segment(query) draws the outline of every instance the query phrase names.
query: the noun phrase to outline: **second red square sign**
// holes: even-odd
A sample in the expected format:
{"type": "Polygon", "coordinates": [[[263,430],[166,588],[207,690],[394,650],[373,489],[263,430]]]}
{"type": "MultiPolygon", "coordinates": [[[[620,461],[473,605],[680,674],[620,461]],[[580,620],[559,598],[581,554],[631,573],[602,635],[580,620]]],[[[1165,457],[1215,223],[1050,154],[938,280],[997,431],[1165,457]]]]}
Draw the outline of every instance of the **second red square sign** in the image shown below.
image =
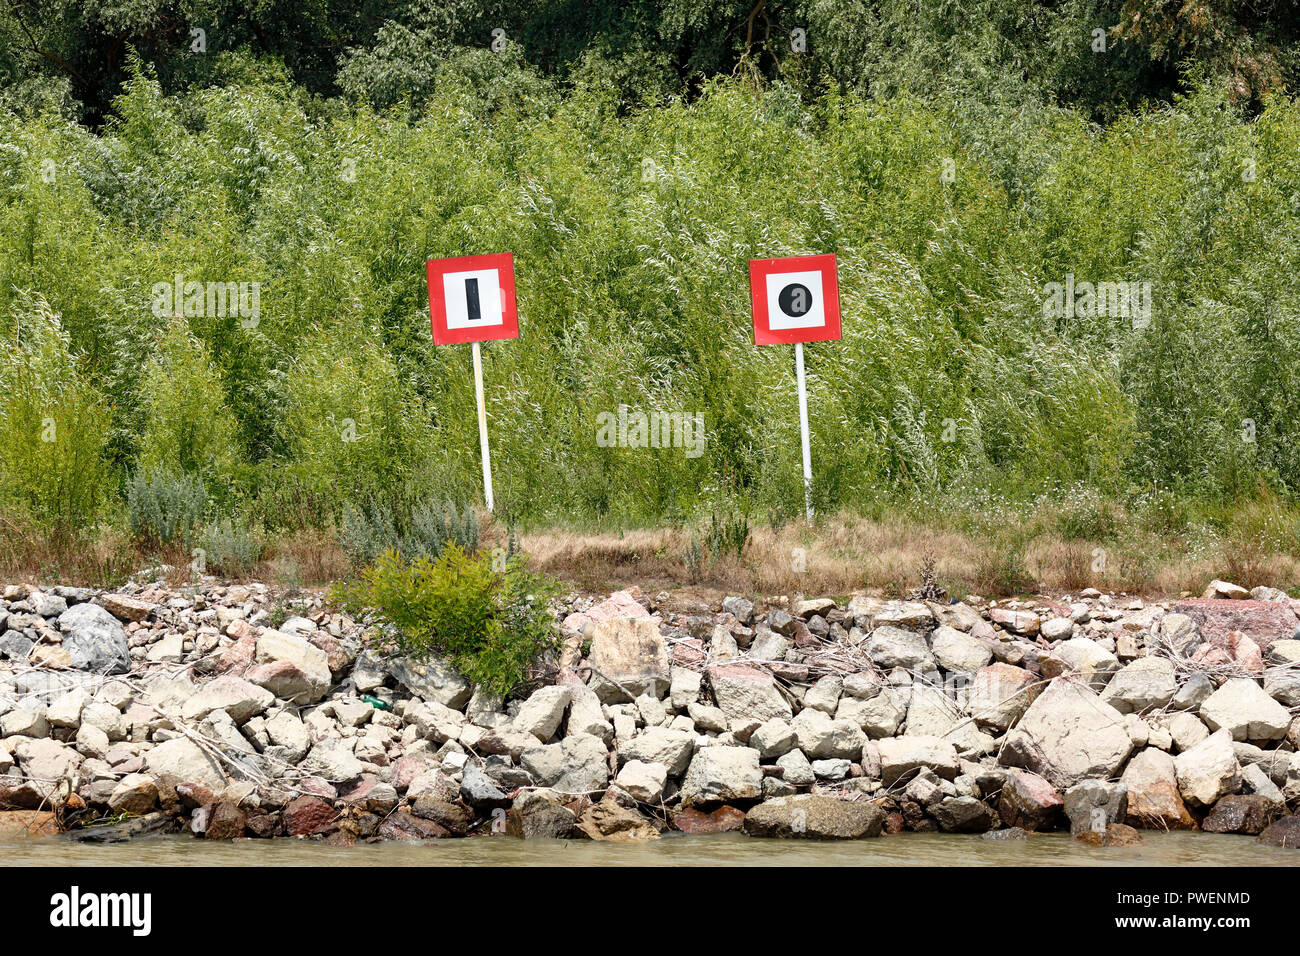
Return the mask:
{"type": "Polygon", "coordinates": [[[834,340],[842,338],[835,255],[831,254],[809,256],[750,260],[750,271],[755,343],[759,345],[834,340]]]}

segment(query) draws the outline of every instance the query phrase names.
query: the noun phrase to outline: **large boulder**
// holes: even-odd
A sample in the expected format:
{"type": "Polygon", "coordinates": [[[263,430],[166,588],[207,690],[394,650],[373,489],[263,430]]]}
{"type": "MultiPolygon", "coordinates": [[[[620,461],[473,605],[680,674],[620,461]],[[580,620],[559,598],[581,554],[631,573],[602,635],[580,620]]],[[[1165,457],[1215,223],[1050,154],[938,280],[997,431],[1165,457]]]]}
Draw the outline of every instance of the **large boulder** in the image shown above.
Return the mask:
{"type": "Polygon", "coordinates": [[[1118,658],[1095,641],[1087,638],[1078,637],[1063,641],[1054,648],[1052,654],[1063,662],[1069,670],[1077,674],[1096,689],[1101,689],[1121,667],[1118,658]]]}
{"type": "Polygon", "coordinates": [[[1147,748],[1133,757],[1125,768],[1121,781],[1127,792],[1127,823],[1132,826],[1167,830],[1195,828],[1196,822],[1187,809],[1179,790],[1174,759],[1158,748],[1147,748]]]}
{"type": "Polygon", "coordinates": [[[1195,806],[1206,807],[1211,806],[1222,797],[1237,790],[1241,784],[1241,768],[1233,749],[1231,736],[1226,728],[1216,732],[1189,750],[1178,755],[1174,760],[1179,790],[1184,800],[1195,806]]]}
{"type": "Polygon", "coordinates": [[[268,690],[232,675],[223,675],[212,680],[186,701],[182,709],[182,714],[185,719],[194,721],[201,720],[215,710],[224,710],[238,724],[242,724],[266,710],[275,700],[274,695],[268,690]]]}
{"type": "Polygon", "coordinates": [[[726,715],[729,720],[755,720],[764,722],[776,716],[788,721],[793,717],[791,705],[776,687],[774,679],[769,672],[741,665],[722,665],[709,669],[708,674],[709,683],[718,706],[726,715]]]}
{"type": "Polygon", "coordinates": [[[992,658],[992,652],[981,642],[967,633],[947,625],[941,625],[934,630],[930,636],[930,646],[935,661],[945,670],[957,673],[974,673],[989,664],[992,658]]]}
{"type": "Polygon", "coordinates": [[[254,659],[258,666],[248,671],[248,679],[284,699],[291,699],[298,703],[313,703],[327,694],[333,682],[327,653],[300,635],[267,630],[257,638],[254,659]]]}
{"type": "Polygon", "coordinates": [[[934,660],[924,636],[916,631],[892,625],[875,627],[866,645],[867,654],[875,664],[886,670],[898,667],[909,669],[930,665],[932,670],[934,660]]]}
{"type": "Polygon", "coordinates": [[[671,660],[667,645],[655,619],[615,617],[587,624],[583,634],[590,645],[588,661],[593,670],[590,685],[605,702],[624,700],[628,694],[634,699],[646,692],[660,699],[668,692],[671,678],[671,660]]]}
{"type": "Polygon", "coordinates": [[[474,691],[468,680],[443,659],[436,656],[429,656],[418,661],[402,657],[390,659],[384,665],[390,675],[417,697],[459,710],[466,707],[474,691]]]}
{"type": "Polygon", "coordinates": [[[1279,601],[1194,599],[1176,603],[1170,612],[1184,615],[1196,623],[1204,641],[1226,651],[1229,646],[1229,635],[1235,632],[1242,632],[1264,651],[1276,640],[1291,639],[1299,622],[1291,608],[1279,601]]]}
{"type": "Polygon", "coordinates": [[[1007,827],[1018,827],[1030,831],[1044,831],[1053,829],[1063,809],[1063,800],[1061,795],[1046,779],[1036,774],[1013,768],[1008,772],[1000,793],[999,812],[1002,820],[1007,827]]]}
{"type": "Polygon", "coordinates": [[[1284,816],[1270,824],[1260,835],[1258,839],[1262,842],[1280,847],[1295,848],[1300,848],[1300,814],[1284,816]]]}
{"type": "Polygon", "coordinates": [[[659,831],[651,821],[633,809],[624,806],[611,799],[607,798],[585,809],[575,824],[576,833],[594,841],[609,842],[640,842],[659,838],[659,831]]]}
{"type": "Polygon", "coordinates": [[[790,726],[795,738],[795,745],[807,756],[814,759],[837,758],[860,759],[866,736],[856,723],[847,719],[833,719],[821,710],[806,708],[795,717],[790,726]]]}
{"type": "Polygon", "coordinates": [[[153,778],[162,794],[173,795],[177,786],[184,783],[197,784],[216,792],[227,786],[228,778],[220,762],[188,738],[178,737],[158,745],[145,753],[143,761],[143,771],[153,778]]]}
{"type": "Polygon", "coordinates": [[[665,727],[651,727],[632,737],[618,742],[617,753],[619,761],[624,763],[631,762],[655,763],[665,765],[673,776],[679,775],[687,769],[695,747],[695,736],[684,731],[665,727]]]}
{"type": "Polygon", "coordinates": [[[1262,833],[1268,826],[1285,813],[1285,806],[1277,801],[1258,794],[1224,796],[1217,802],[1202,822],[1202,828],[1205,832],[1232,833],[1255,835],[1262,833]]]}
{"type": "Polygon", "coordinates": [[[984,802],[972,796],[945,797],[931,808],[931,812],[943,832],[960,833],[985,833],[996,824],[998,817],[984,802]]]}
{"type": "Polygon", "coordinates": [[[971,684],[967,698],[967,711],[982,726],[1005,731],[1021,718],[1042,690],[1040,679],[1028,670],[1005,663],[995,663],[980,669],[971,684]]]}
{"type": "Polygon", "coordinates": [[[131,662],[127,634],[116,618],[101,606],[83,602],[63,611],[58,618],[59,629],[63,632],[62,647],[67,654],[73,668],[100,674],[120,674],[129,671],[131,662]]]}
{"type": "Polygon", "coordinates": [[[514,719],[514,726],[517,731],[534,735],[542,742],[550,740],[559,728],[566,708],[570,702],[572,695],[571,688],[565,685],[553,685],[540,688],[532,693],[523,703],[514,719]]]}
{"type": "Polygon", "coordinates": [[[1017,727],[1006,736],[1000,759],[1007,766],[1020,766],[1038,773],[1058,788],[1066,789],[1088,778],[1108,779],[1116,775],[1133,749],[1133,743],[1122,714],[1105,702],[1083,682],[1073,678],[1064,677],[1053,680],[1027,710],[1017,727]]]}
{"type": "Polygon", "coordinates": [[[907,777],[920,768],[927,768],[943,779],[951,780],[956,777],[959,766],[956,751],[952,743],[933,736],[917,735],[906,735],[901,737],[883,739],[877,742],[880,758],[882,782],[887,786],[907,777]]]}
{"type": "Polygon", "coordinates": [[[609,779],[606,745],[598,737],[580,734],[568,737],[559,743],[529,747],[521,753],[521,764],[541,786],[565,793],[589,793],[606,789],[609,779]]]}
{"type": "Polygon", "coordinates": [[[884,812],[873,803],[841,800],[821,795],[801,794],[768,800],[752,808],[745,817],[744,830],[750,836],[813,839],[852,839],[880,836],[884,820],[884,812]]]}
{"type": "Polygon", "coordinates": [[[1133,713],[1163,707],[1171,701],[1178,690],[1173,662],[1167,658],[1150,656],[1135,659],[1115,674],[1100,696],[1121,713],[1133,713]]]}
{"type": "Polygon", "coordinates": [[[1241,677],[1228,680],[1201,705],[1199,712],[1201,718],[1213,732],[1225,728],[1235,741],[1262,741],[1279,740],[1285,737],[1291,718],[1286,708],[1270,697],[1254,679],[1241,677]]]}
{"type": "Polygon", "coordinates": [[[1064,810],[1070,824],[1071,834],[1077,834],[1085,831],[1104,832],[1108,825],[1126,823],[1128,803],[1127,788],[1124,784],[1097,780],[1086,780],[1070,788],[1064,795],[1064,810]]]}
{"type": "Polygon", "coordinates": [[[762,795],[762,772],[759,766],[759,751],[746,747],[708,746],[697,751],[691,761],[681,787],[681,800],[684,807],[739,800],[754,800],[762,795]]]}

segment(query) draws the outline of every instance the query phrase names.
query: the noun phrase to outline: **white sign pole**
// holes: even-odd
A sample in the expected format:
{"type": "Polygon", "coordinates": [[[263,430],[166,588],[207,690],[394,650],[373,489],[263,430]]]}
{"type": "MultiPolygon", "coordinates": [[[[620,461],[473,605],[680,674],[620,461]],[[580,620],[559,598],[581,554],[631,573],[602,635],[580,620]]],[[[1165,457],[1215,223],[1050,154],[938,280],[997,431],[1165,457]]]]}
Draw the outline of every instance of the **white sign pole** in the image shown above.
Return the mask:
{"type": "Polygon", "coordinates": [[[809,427],[805,374],[802,342],[795,342],[795,354],[799,407],[806,511],[807,521],[811,525],[814,519],[812,491],[812,476],[809,427]]]}
{"type": "MultiPolygon", "coordinates": [[[[485,404],[480,345],[479,341],[473,341],[472,348],[479,432],[486,506],[490,513],[494,510],[493,492],[485,404]]],[[[807,462],[806,413],[805,416],[805,471],[808,467],[807,462]]],[[[802,384],[802,365],[800,365],[800,381],[802,384]]]]}

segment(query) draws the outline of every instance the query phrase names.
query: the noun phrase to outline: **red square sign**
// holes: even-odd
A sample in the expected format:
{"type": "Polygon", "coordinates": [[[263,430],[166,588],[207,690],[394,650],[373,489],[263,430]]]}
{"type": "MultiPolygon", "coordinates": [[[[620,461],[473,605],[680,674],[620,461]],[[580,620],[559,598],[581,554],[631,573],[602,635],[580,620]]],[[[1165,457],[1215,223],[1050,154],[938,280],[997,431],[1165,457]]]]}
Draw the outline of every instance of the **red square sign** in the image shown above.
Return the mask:
{"type": "Polygon", "coordinates": [[[427,261],[427,271],[433,338],[436,345],[443,345],[519,337],[512,253],[502,253],[427,261]]]}
{"type": "Polygon", "coordinates": [[[819,255],[750,261],[751,292],[756,345],[836,340],[841,338],[841,332],[836,263],[834,254],[819,255]]]}

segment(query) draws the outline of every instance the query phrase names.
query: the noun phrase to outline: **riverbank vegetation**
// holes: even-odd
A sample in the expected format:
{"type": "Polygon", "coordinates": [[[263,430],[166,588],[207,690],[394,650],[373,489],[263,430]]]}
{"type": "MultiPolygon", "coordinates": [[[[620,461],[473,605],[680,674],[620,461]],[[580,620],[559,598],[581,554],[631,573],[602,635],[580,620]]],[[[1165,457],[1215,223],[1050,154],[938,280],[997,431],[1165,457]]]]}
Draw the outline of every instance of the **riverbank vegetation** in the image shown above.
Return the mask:
{"type": "Polygon", "coordinates": [[[915,12],[893,4],[774,6],[753,19],[729,6],[616,5],[607,22],[579,28],[540,3],[511,16],[469,3],[354,16],[329,3],[309,27],[335,38],[323,47],[291,43],[234,3],[217,29],[198,10],[113,19],[102,5],[17,4],[2,15],[0,122],[0,547],[7,574],[115,579],[151,557],[186,566],[198,548],[214,571],[328,581],[371,559],[350,546],[386,519],[406,535],[429,502],[475,502],[481,491],[469,350],[430,343],[424,259],[505,250],[514,252],[522,338],[488,345],[484,355],[501,539],[514,529],[575,578],[601,566],[654,565],[666,580],[801,581],[784,551],[805,547],[828,577],[809,591],[913,578],[918,547],[894,561],[887,542],[942,533],[967,543],[939,557],[951,587],[990,594],[1055,583],[1194,591],[1216,572],[1244,584],[1291,582],[1300,545],[1300,339],[1296,199],[1300,192],[1300,113],[1288,93],[1295,45],[1281,5],[1266,6],[1251,23],[1212,4],[1213,43],[1184,22],[1122,15],[1131,7],[1008,3],[915,12]],[[752,346],[747,259],[826,251],[837,253],[845,339],[808,347],[817,531],[803,529],[798,421],[790,350],[752,346]],[[658,449],[598,441],[599,416],[622,409],[700,418],[703,447],[658,449]],[[715,559],[700,549],[711,521],[744,519],[752,533],[737,555],[715,559]],[[630,533],[660,542],[652,556],[618,557],[630,533]],[[185,36],[202,27],[211,45],[189,53],[185,36]]]}

